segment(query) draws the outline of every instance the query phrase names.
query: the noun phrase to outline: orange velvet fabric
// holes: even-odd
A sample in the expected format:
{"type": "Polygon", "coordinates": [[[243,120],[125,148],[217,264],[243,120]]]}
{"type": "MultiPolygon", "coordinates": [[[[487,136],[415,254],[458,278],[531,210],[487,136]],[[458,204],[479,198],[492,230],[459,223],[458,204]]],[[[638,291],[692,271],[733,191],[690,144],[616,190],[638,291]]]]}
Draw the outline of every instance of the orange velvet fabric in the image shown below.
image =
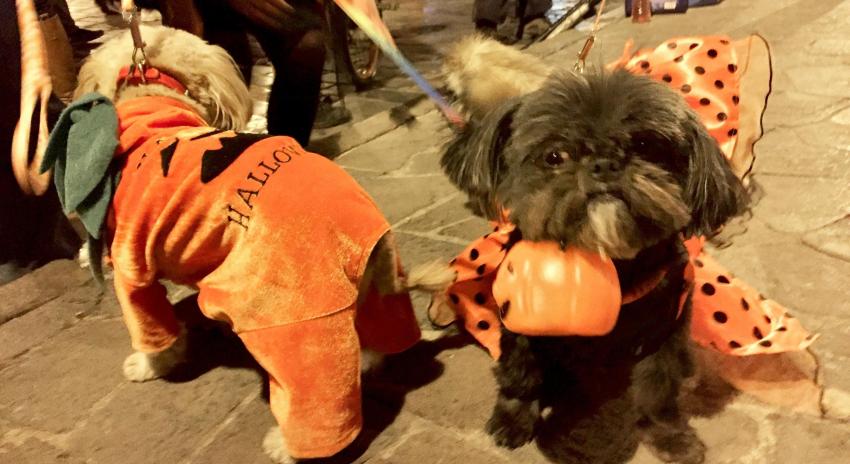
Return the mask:
{"type": "Polygon", "coordinates": [[[360,430],[359,348],[363,346],[389,353],[404,350],[419,340],[419,332],[408,294],[380,296],[372,289],[362,308],[356,308],[359,285],[372,249],[390,227],[372,200],[351,177],[331,161],[303,150],[291,137],[259,137],[235,158],[220,149],[238,135],[231,131],[217,132],[180,101],[164,97],[146,97],[119,102],[120,144],[117,157],[124,163],[107,226],[116,290],[135,350],[154,353],[170,347],[180,330],[159,278],[198,287],[200,309],[210,318],[228,322],[260,364],[269,372],[272,396],[271,409],[280,424],[291,455],[303,458],[331,456],[351,442],[360,430]],[[211,156],[222,156],[225,167],[215,176],[202,182],[202,169],[211,156]]]}

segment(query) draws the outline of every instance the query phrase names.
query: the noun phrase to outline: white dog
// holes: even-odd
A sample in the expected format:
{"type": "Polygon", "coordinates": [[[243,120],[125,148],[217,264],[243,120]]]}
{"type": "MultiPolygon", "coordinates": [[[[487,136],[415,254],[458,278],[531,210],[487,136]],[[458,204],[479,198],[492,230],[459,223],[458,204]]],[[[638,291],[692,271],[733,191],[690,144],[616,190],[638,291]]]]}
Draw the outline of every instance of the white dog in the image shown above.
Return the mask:
{"type": "MultiPolygon", "coordinates": [[[[146,78],[127,73],[132,44],[129,33],[108,41],[91,55],[81,69],[75,96],[89,103],[72,107],[67,124],[81,124],[89,114],[103,114],[103,105],[115,105],[119,138],[117,148],[94,156],[104,172],[78,173],[76,181],[69,173],[91,156],[88,139],[65,144],[86,149],[64,153],[63,191],[70,196],[80,187],[87,208],[102,199],[109,211],[101,221],[83,218],[92,237],[102,236],[113,265],[115,289],[136,351],[124,361],[126,378],[140,382],[164,376],[184,358],[185,341],[159,278],[199,288],[199,306],[207,317],[228,322],[270,377],[271,409],[281,427],[270,430],[263,445],[275,461],[331,456],[350,443],[361,428],[359,371],[373,365],[379,356],[369,351],[388,353],[406,349],[418,340],[419,332],[407,292],[411,287],[440,288],[453,278],[444,266],[424,267],[407,278],[402,274],[389,226],[371,199],[342,169],[323,157],[305,151],[291,138],[238,133],[252,113],[250,96],[231,58],[221,49],[187,33],[164,27],[141,27],[146,44],[146,78]]],[[[90,256],[93,265],[100,263],[99,254],[90,256]]],[[[70,129],[68,138],[86,131],[70,129]]],[[[101,138],[91,137],[93,147],[101,138]]],[[[93,131],[104,124],[88,126],[93,131]]]]}

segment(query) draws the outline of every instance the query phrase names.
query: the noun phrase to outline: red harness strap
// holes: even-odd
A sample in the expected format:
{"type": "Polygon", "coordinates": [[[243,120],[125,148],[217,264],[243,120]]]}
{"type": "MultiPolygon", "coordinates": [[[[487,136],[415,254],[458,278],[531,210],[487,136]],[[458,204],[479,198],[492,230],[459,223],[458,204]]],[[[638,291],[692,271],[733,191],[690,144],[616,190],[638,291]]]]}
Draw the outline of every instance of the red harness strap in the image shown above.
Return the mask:
{"type": "Polygon", "coordinates": [[[138,85],[154,83],[165,86],[181,94],[187,94],[187,88],[175,78],[156,68],[152,67],[146,67],[143,76],[133,68],[129,66],[125,66],[119,72],[117,83],[119,87],[123,85],[138,85]]]}

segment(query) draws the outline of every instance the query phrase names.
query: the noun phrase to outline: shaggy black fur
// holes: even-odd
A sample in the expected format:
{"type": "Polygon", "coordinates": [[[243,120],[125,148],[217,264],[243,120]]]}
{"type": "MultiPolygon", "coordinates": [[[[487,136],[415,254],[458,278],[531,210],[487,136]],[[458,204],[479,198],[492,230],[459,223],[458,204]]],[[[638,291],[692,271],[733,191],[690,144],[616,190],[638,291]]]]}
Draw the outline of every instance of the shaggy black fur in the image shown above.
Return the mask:
{"type": "Polygon", "coordinates": [[[575,463],[625,462],[633,454],[639,437],[665,461],[701,463],[705,447],[679,411],[676,399],[683,379],[694,371],[688,352],[690,300],[678,318],[680,296],[688,290],[683,274],[688,259],[680,235],[710,234],[746,208],[747,193],[728,166],[717,145],[680,97],[659,83],[621,71],[580,75],[553,76],[541,90],[507,102],[454,139],[441,160],[450,180],[467,193],[474,208],[494,220],[505,207],[525,240],[552,240],[613,256],[624,293],[664,269],[665,277],[648,295],[623,307],[613,332],[603,337],[529,337],[503,331],[501,342],[502,355],[495,372],[499,387],[498,401],[486,429],[501,446],[518,447],[537,436],[540,447],[556,461],[575,463]],[[551,408],[551,415],[541,417],[545,408],[551,408]]]}

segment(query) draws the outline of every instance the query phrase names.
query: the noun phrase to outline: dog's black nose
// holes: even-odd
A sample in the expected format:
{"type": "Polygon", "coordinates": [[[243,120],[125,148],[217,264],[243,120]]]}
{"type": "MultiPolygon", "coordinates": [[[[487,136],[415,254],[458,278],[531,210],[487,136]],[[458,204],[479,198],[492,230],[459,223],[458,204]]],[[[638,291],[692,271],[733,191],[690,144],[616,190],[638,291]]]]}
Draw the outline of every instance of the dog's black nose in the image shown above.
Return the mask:
{"type": "Polygon", "coordinates": [[[599,157],[600,158],[595,158],[589,161],[587,168],[591,175],[593,177],[598,180],[605,180],[614,178],[619,176],[622,166],[620,161],[615,159],[599,157]]]}

